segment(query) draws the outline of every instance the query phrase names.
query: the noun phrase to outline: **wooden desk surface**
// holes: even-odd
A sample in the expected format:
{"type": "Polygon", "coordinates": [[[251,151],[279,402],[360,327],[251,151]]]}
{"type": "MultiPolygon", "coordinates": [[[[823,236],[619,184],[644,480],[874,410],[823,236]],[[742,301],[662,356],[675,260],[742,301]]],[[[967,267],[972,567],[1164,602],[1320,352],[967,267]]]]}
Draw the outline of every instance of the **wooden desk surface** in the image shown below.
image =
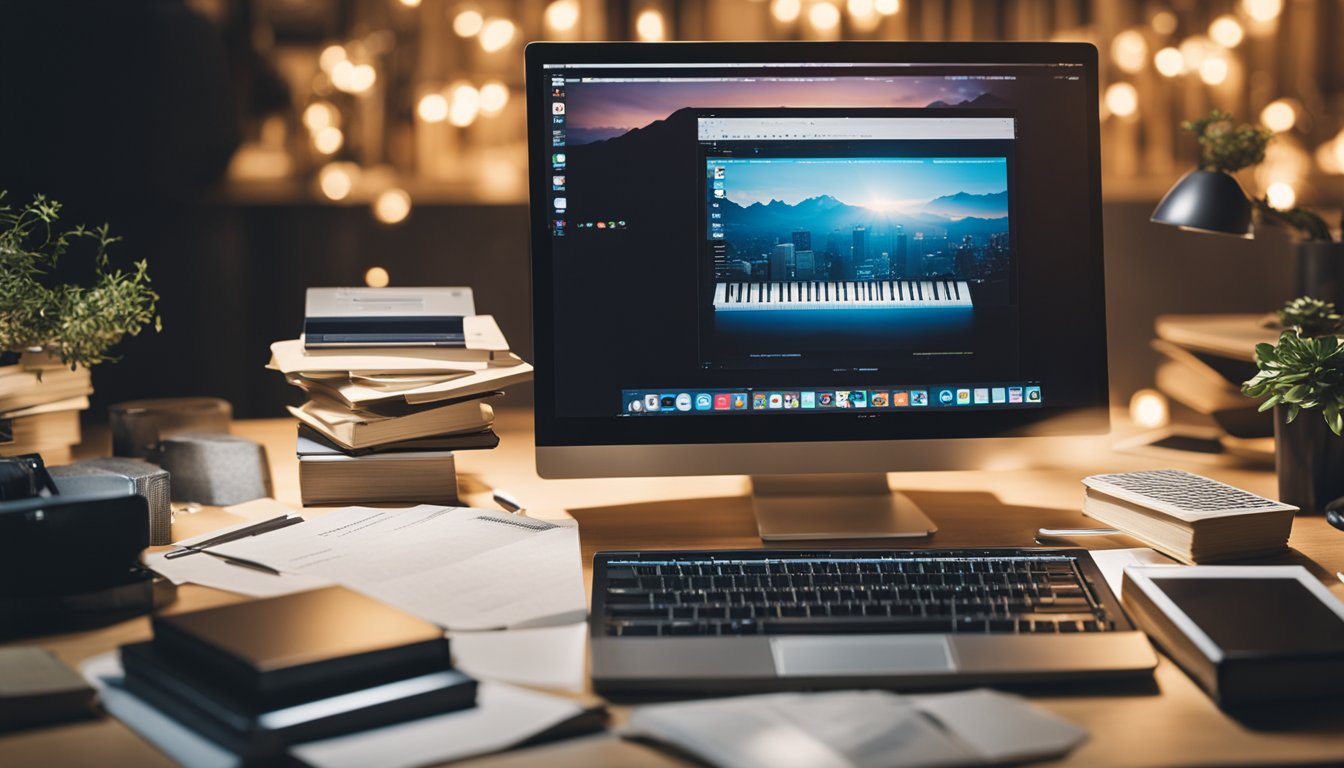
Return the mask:
{"type": "MultiPolygon", "coordinates": [[[[1344,764],[1344,702],[1275,707],[1252,718],[1233,719],[1222,713],[1175,665],[1163,658],[1152,684],[1100,691],[1088,686],[1032,691],[1032,700],[1088,729],[1092,737],[1062,763],[1070,765],[1187,765],[1344,764]]],[[[538,517],[572,516],[579,521],[586,576],[590,584],[593,552],[610,549],[759,547],[743,477],[547,481],[535,476],[530,413],[502,410],[496,424],[502,442],[497,450],[459,453],[459,467],[468,501],[489,507],[487,490],[496,486],[512,492],[538,517]]],[[[1063,457],[1029,457],[1040,469],[987,472],[910,473],[893,476],[893,484],[906,491],[932,515],[941,529],[931,539],[911,546],[1031,545],[1036,528],[1091,526],[1079,512],[1082,476],[1100,471],[1124,471],[1174,465],[1170,462],[1111,453],[1100,440],[1095,451],[1063,457]]],[[[8,767],[95,764],[102,766],[150,766],[170,764],[166,758],[111,717],[98,720],[0,735],[0,764],[8,767]]],[[[485,758],[471,764],[496,768],[527,765],[570,766],[685,765],[653,749],[602,735],[485,758]]],[[[1344,588],[1333,573],[1344,569],[1344,535],[1313,516],[1295,521],[1289,554],[1266,561],[1305,564],[1343,598],[1344,588]]],[[[86,658],[149,637],[148,620],[143,618],[92,631],[27,639],[7,644],[41,644],[75,667],[86,658]]],[[[292,419],[236,423],[234,432],[266,443],[278,499],[296,505],[299,499],[292,419]]],[[[1192,465],[1185,467],[1268,496],[1275,493],[1273,474],[1247,470],[1215,470],[1192,465]]],[[[175,610],[188,610],[239,600],[240,596],[189,585],[181,588],[175,610]]],[[[194,535],[225,524],[221,513],[209,510],[175,520],[174,538],[194,535]]],[[[1135,546],[1132,542],[1110,538],[1107,546],[1135,546]]],[[[615,722],[623,720],[623,708],[614,707],[615,722]]]]}

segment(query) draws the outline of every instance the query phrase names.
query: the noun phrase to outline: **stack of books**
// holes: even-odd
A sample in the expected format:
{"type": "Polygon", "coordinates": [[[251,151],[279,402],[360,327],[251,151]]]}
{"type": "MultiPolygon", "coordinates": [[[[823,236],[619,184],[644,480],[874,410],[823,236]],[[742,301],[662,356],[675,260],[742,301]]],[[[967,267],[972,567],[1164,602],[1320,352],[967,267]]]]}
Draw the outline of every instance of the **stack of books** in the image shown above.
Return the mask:
{"type": "Polygon", "coordinates": [[[1262,315],[1165,315],[1157,317],[1152,348],[1163,356],[1156,370],[1156,388],[1174,401],[1211,422],[1221,433],[1237,439],[1247,440],[1272,436],[1272,421],[1269,414],[1258,412],[1259,401],[1241,395],[1240,384],[1256,374],[1255,345],[1263,342],[1274,343],[1279,332],[1266,326],[1262,315]]]}
{"type": "Polygon", "coordinates": [[[9,440],[0,441],[0,455],[41,454],[47,465],[70,463],[72,448],[81,441],[79,414],[90,406],[88,397],[92,392],[89,369],[64,364],[56,357],[43,353],[26,353],[18,358],[0,362],[0,426],[0,433],[9,434],[9,440]]]}
{"type": "Polygon", "coordinates": [[[466,341],[463,346],[381,346],[307,347],[302,338],[274,343],[269,368],[280,371],[289,383],[303,390],[308,401],[288,410],[301,422],[296,451],[299,457],[301,496],[305,505],[327,504],[350,505],[375,502],[457,504],[458,498],[454,455],[455,451],[493,448],[499,442],[492,429],[494,413],[487,400],[502,394],[503,387],[531,379],[532,367],[512,353],[492,316],[478,315],[463,318],[466,341]]]}
{"type": "Polygon", "coordinates": [[[167,716],[238,756],[244,764],[280,764],[291,745],[475,707],[477,681],[450,667],[449,642],[441,628],[339,586],[279,597],[152,618],[153,640],[120,648],[126,690],[167,716]]]}

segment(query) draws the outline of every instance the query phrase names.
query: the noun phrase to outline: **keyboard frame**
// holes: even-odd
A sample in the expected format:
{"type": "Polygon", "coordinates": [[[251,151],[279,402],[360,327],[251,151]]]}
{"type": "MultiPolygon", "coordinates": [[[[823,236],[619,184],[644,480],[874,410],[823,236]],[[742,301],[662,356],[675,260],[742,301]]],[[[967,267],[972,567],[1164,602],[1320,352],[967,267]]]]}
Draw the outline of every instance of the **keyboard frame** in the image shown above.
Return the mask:
{"type": "MultiPolygon", "coordinates": [[[[1033,547],[935,548],[914,549],[902,548],[878,549],[868,547],[851,549],[746,549],[622,551],[599,551],[594,554],[589,634],[591,638],[602,638],[607,641],[657,641],[666,637],[609,637],[605,633],[608,564],[615,560],[652,561],[682,558],[717,560],[823,559],[853,557],[991,557],[1045,555],[1070,557],[1077,562],[1085,585],[1114,622],[1113,632],[1135,631],[1118,598],[1111,590],[1088,550],[1080,548],[1033,547]]],[[[705,636],[705,640],[720,639],[715,636],[705,636]]],[[[1033,637],[1013,633],[1014,637],[1033,637]]],[[[991,637],[996,633],[983,633],[991,637]]]]}

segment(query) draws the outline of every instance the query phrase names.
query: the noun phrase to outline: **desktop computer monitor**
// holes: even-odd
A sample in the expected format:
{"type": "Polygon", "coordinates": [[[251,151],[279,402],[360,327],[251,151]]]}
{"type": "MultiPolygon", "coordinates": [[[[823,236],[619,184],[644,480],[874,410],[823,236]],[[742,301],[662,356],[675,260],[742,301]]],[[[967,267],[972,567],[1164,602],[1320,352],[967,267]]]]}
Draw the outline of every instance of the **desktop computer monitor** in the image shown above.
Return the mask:
{"type": "Polygon", "coordinates": [[[536,379],[537,468],[544,477],[580,477],[751,474],[762,536],[769,539],[928,534],[934,524],[887,489],[887,471],[980,468],[1070,436],[1103,433],[1109,428],[1101,233],[1096,49],[1087,44],[875,43],[537,43],[526,48],[536,379]]]}

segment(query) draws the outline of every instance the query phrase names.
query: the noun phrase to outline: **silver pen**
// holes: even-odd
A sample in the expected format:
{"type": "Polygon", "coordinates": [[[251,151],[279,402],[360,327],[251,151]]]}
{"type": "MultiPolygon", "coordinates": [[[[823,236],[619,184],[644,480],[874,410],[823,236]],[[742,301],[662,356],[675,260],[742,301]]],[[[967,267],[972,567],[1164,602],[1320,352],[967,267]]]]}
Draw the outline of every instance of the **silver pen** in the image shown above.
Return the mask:
{"type": "Polygon", "coordinates": [[[502,508],[513,514],[526,515],[526,511],[519,501],[510,494],[502,490],[494,489],[492,496],[493,500],[502,508]]]}

